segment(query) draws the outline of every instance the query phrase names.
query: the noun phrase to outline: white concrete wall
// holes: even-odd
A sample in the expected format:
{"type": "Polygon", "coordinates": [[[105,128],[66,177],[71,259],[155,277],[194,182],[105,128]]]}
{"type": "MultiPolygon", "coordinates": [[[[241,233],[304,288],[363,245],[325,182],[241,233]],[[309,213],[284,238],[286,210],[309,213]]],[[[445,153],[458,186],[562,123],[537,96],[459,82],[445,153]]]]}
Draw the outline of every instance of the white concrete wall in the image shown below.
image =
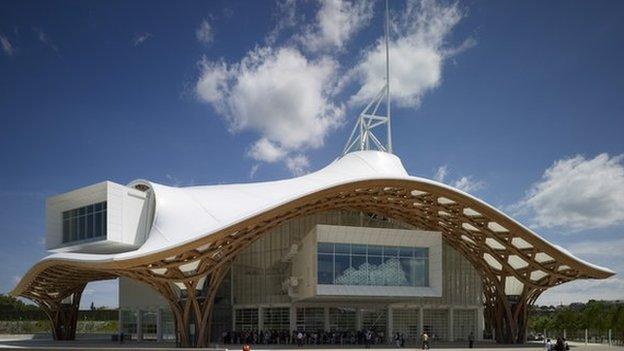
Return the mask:
{"type": "Polygon", "coordinates": [[[58,252],[62,251],[108,253],[118,252],[136,249],[144,242],[150,228],[153,214],[153,196],[150,191],[144,192],[115,183],[106,181],[48,198],[46,202],[46,249],[58,252]],[[95,238],[67,243],[62,243],[62,212],[78,208],[103,201],[107,201],[107,232],[105,238],[95,238]]]}

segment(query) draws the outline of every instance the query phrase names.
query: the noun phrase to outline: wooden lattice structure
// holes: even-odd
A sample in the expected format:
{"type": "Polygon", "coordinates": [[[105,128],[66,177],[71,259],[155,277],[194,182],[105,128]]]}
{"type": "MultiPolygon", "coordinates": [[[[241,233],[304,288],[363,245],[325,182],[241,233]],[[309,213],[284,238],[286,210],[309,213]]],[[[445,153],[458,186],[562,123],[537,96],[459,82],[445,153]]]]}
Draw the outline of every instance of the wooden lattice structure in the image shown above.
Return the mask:
{"type": "Polygon", "coordinates": [[[162,295],[168,302],[174,317],[180,346],[204,346],[208,345],[212,307],[216,291],[234,258],[257,239],[278,225],[296,217],[323,211],[339,209],[365,212],[405,223],[416,228],[441,232],[445,241],[465,256],[482,275],[486,324],[495,331],[497,342],[517,343],[525,340],[528,307],[548,288],[576,279],[605,278],[614,273],[585,263],[558,249],[518,223],[484,203],[463,193],[435,183],[410,179],[376,179],[357,181],[327,188],[298,198],[195,240],[157,253],[130,259],[93,263],[55,259],[44,260],[35,265],[24,277],[11,294],[32,299],[45,309],[53,325],[55,339],[71,339],[75,333],[75,316],[81,292],[87,282],[118,277],[128,277],[148,284],[162,295]],[[193,339],[189,333],[193,329],[197,332],[193,339]],[[64,303],[68,297],[72,297],[70,304],[64,303]]]}

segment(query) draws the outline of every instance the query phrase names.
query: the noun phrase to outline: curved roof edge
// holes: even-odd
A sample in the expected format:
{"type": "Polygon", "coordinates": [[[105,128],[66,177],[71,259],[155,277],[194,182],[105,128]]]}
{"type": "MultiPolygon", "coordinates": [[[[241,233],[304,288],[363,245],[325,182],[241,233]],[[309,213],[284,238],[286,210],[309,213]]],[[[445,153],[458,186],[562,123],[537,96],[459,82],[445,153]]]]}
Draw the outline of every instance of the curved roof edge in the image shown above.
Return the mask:
{"type": "Polygon", "coordinates": [[[572,264],[582,266],[593,272],[593,278],[603,278],[616,274],[612,270],[592,264],[574,256],[568,251],[547,241],[536,233],[487,203],[471,195],[442,183],[423,178],[408,176],[398,156],[378,151],[360,151],[345,155],[319,171],[291,179],[257,183],[199,186],[176,188],[142,180],[133,181],[130,185],[139,183],[149,185],[155,193],[156,207],[152,226],[147,240],[139,249],[123,253],[107,254],[58,253],[45,257],[32,267],[11,293],[17,295],[23,292],[37,273],[50,266],[57,264],[67,264],[79,266],[91,266],[98,264],[120,265],[125,262],[150,256],[158,256],[202,239],[240,223],[298,200],[343,186],[369,182],[394,184],[398,182],[411,186],[415,189],[426,189],[462,201],[486,215],[500,219],[508,229],[523,232],[534,246],[546,247],[567,257],[572,264]]]}

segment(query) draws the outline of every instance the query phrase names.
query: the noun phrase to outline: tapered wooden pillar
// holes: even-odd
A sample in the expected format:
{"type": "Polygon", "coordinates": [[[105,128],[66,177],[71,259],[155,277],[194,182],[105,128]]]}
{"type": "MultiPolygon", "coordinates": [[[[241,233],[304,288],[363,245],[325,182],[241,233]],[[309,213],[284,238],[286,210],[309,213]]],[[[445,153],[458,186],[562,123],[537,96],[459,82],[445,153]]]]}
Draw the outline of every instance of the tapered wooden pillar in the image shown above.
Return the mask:
{"type": "Polygon", "coordinates": [[[64,296],[47,297],[33,296],[28,296],[39,305],[46,314],[50,322],[52,334],[54,340],[75,340],[79,306],[82,293],[86,284],[77,287],[64,296]]]}
{"type": "Polygon", "coordinates": [[[496,293],[486,297],[485,316],[487,323],[495,332],[495,339],[498,343],[511,344],[524,343],[526,340],[526,336],[528,324],[528,310],[542,291],[526,289],[522,295],[515,297],[512,302],[509,297],[496,291],[496,293]]]}
{"type": "Polygon", "coordinates": [[[168,302],[174,319],[177,339],[177,345],[181,347],[208,347],[210,340],[211,320],[212,316],[214,301],[217,291],[230,266],[229,263],[225,262],[210,270],[206,274],[200,275],[195,275],[187,280],[180,280],[176,279],[176,283],[185,287],[174,294],[171,288],[173,282],[164,284],[147,280],[146,282],[156,288],[168,302]]]}

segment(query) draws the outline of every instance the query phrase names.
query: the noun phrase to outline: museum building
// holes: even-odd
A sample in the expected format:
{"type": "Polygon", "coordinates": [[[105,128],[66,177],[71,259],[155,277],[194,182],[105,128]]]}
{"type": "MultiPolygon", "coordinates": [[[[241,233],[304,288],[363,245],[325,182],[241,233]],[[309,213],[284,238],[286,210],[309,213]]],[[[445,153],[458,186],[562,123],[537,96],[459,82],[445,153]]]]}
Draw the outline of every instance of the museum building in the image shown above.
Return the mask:
{"type": "Polygon", "coordinates": [[[487,335],[502,343],[521,343],[526,340],[528,309],[546,289],[577,279],[605,279],[615,273],[577,258],[483,201],[440,182],[409,175],[392,149],[389,54],[389,12],[386,0],[385,42],[386,62],[385,84],[360,114],[340,157],[323,169],[295,178],[268,182],[180,187],[159,184],[148,180],[135,180],[125,185],[106,181],[48,198],[46,202],[46,248],[53,253],[36,263],[22,278],[11,293],[34,301],[49,315],[54,340],[75,339],[78,307],[87,282],[119,278],[120,332],[136,340],[175,340],[177,345],[205,347],[212,342],[242,342],[241,335],[291,334],[300,330],[318,343],[318,334],[340,344],[358,342],[362,333],[375,334],[375,342],[389,343],[397,332],[409,342],[418,342],[423,331],[434,341],[466,340],[471,334],[478,340],[487,335]]]}
{"type": "Polygon", "coordinates": [[[74,339],[78,304],[85,285],[91,281],[119,278],[120,332],[138,340],[176,340],[180,346],[200,346],[223,341],[224,336],[234,332],[302,330],[308,333],[351,333],[374,330],[379,342],[390,342],[393,334],[400,332],[408,342],[417,342],[423,330],[435,340],[448,341],[465,340],[472,332],[477,340],[488,334],[500,342],[522,342],[526,337],[527,309],[544,290],[577,278],[608,278],[614,272],[580,260],[477,198],[441,183],[408,175],[397,155],[381,151],[366,150],[349,152],[319,171],[291,179],[261,183],[175,187],[138,179],[126,185],[106,181],[52,197],[46,201],[46,247],[53,253],[34,265],[11,293],[36,301],[49,315],[56,339],[74,339]]]}

